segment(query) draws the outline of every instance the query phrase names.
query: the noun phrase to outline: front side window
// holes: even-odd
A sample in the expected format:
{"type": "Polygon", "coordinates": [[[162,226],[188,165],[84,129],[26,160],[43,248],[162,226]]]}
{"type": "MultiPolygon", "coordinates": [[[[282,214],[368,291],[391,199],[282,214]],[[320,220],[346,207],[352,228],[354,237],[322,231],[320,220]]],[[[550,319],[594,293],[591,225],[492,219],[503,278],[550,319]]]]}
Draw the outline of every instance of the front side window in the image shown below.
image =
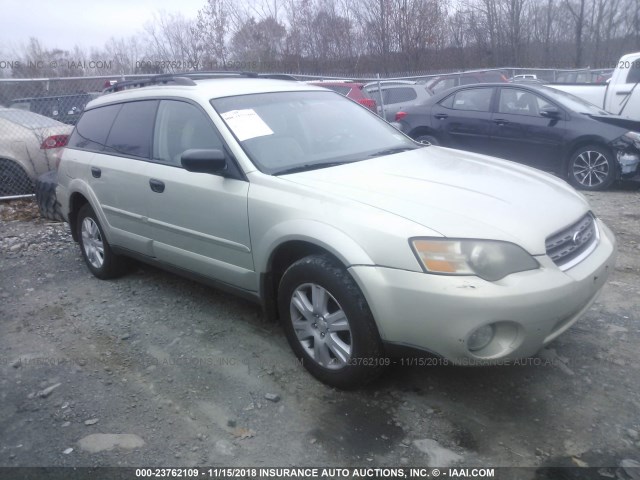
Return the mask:
{"type": "Polygon", "coordinates": [[[500,93],[500,97],[498,109],[499,113],[533,116],[539,116],[539,112],[544,109],[553,106],[543,98],[528,91],[510,88],[503,88],[500,93]]]}
{"type": "Polygon", "coordinates": [[[154,135],[153,150],[153,159],[165,163],[177,166],[181,165],[181,154],[188,149],[223,149],[222,143],[215,131],[208,117],[198,108],[186,102],[170,100],[162,100],[159,105],[154,135]]]}
{"type": "Polygon", "coordinates": [[[158,102],[154,100],[125,103],[119,112],[115,120],[107,138],[105,151],[110,152],[146,158],[150,158],[151,143],[153,130],[154,120],[158,102]]]}
{"type": "Polygon", "coordinates": [[[418,148],[416,144],[387,123],[369,111],[333,92],[309,91],[282,92],[245,95],[214,99],[211,103],[247,154],[261,171],[272,174],[280,174],[297,169],[308,169],[363,160],[404,150],[418,148]]]}

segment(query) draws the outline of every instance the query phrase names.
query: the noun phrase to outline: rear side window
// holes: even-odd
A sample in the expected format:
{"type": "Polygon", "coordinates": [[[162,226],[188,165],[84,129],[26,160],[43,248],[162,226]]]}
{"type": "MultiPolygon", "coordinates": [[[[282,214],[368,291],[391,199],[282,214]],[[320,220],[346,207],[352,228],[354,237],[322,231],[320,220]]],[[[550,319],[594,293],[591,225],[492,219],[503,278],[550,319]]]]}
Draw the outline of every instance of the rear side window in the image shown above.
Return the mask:
{"type": "Polygon", "coordinates": [[[79,121],[68,143],[68,147],[85,150],[102,151],[106,142],[106,140],[115,118],[123,105],[117,104],[93,109],[85,112],[79,121]]]}
{"type": "Polygon", "coordinates": [[[107,138],[105,151],[146,158],[150,157],[155,114],[157,109],[158,101],[153,100],[126,103],[123,105],[112,126],[107,138]]]}
{"type": "Polygon", "coordinates": [[[410,88],[395,88],[387,90],[386,103],[391,104],[406,102],[414,100],[417,98],[417,94],[414,89],[410,88]]]}
{"type": "Polygon", "coordinates": [[[453,97],[453,109],[459,110],[489,112],[493,88],[474,88],[472,89],[462,90],[456,93],[453,97]]]}

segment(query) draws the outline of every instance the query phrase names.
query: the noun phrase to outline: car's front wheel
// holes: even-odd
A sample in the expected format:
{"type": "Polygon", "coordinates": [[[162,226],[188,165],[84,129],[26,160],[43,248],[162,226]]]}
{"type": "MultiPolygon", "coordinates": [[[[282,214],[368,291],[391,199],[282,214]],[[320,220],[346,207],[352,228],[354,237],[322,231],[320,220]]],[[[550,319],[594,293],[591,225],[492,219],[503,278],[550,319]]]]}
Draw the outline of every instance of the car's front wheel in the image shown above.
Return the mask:
{"type": "Polygon", "coordinates": [[[578,189],[595,191],[607,189],[614,182],[616,175],[616,170],[614,156],[608,149],[595,145],[588,145],[579,148],[574,152],[570,158],[568,168],[568,179],[571,184],[578,189]]]}
{"type": "Polygon", "coordinates": [[[327,255],[312,255],[296,261],[285,272],[281,280],[278,293],[280,315],[287,338],[292,348],[307,370],[324,383],[343,389],[355,388],[375,378],[386,365],[382,358],[382,347],[374,320],[363,294],[349,273],[335,260],[327,255]]]}
{"type": "Polygon", "coordinates": [[[101,279],[107,279],[114,278],[121,275],[125,271],[126,265],[124,258],[115,254],[112,250],[107,240],[103,230],[95,213],[89,204],[86,204],[80,209],[77,220],[77,229],[80,247],[84,259],[90,271],[97,277],[101,279]]]}

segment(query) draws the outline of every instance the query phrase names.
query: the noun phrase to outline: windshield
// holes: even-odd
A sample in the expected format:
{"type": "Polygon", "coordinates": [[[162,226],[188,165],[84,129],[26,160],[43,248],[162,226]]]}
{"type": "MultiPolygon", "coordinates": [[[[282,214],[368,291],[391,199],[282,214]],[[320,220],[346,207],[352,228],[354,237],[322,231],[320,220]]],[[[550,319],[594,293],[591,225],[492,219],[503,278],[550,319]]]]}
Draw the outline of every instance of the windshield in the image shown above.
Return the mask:
{"type": "Polygon", "coordinates": [[[416,144],[367,109],[333,92],[307,91],[294,91],[246,95],[214,99],[210,102],[234,134],[247,154],[261,171],[271,174],[278,174],[358,161],[376,156],[394,153],[407,149],[417,148],[416,144]]]}
{"type": "Polygon", "coordinates": [[[608,115],[608,113],[595,105],[569,93],[550,87],[544,87],[544,93],[563,106],[577,113],[599,115],[608,115]]]}

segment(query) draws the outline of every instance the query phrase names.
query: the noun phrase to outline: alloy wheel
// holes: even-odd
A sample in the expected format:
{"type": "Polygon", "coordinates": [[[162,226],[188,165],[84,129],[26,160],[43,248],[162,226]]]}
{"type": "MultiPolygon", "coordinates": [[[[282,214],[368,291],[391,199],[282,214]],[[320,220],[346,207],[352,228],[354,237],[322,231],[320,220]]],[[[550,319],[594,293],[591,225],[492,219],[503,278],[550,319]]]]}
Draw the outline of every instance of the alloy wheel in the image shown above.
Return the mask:
{"type": "Polygon", "coordinates": [[[104,262],[104,246],[100,230],[96,222],[91,217],[86,217],[82,222],[81,232],[82,238],[82,245],[88,260],[93,267],[97,269],[101,268],[104,262]]]}
{"type": "Polygon", "coordinates": [[[296,288],[291,297],[290,306],[290,312],[293,329],[302,347],[313,360],[323,367],[336,370],[346,367],[351,359],[353,343],[349,321],[341,306],[331,294],[323,287],[314,283],[305,283],[296,288]]]}

